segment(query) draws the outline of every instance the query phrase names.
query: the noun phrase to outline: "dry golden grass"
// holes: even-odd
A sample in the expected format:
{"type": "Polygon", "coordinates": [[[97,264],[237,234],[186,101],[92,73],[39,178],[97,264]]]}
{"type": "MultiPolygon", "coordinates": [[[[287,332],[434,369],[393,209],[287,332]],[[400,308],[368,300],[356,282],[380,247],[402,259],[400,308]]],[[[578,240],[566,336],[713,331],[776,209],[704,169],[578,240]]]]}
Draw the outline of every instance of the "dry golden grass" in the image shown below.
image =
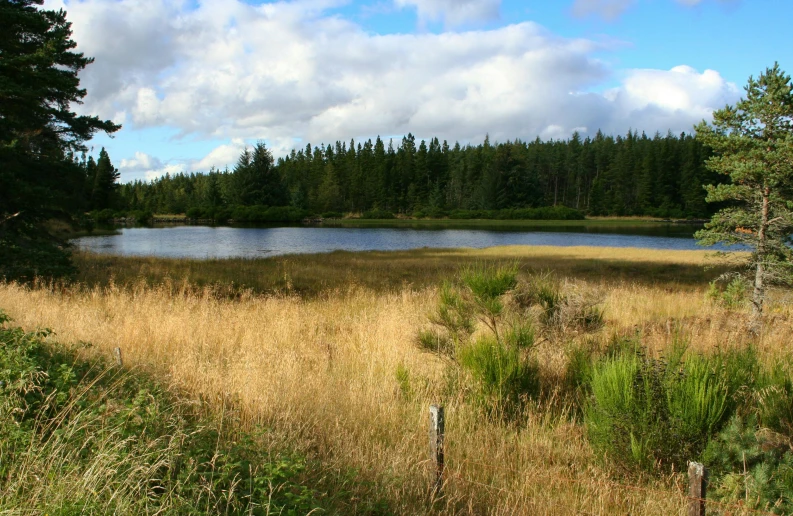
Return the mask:
{"type": "MultiPolygon", "coordinates": [[[[551,395],[512,425],[493,423],[459,397],[444,397],[444,364],[437,357],[420,351],[413,340],[437,300],[435,287],[393,289],[383,293],[355,286],[304,298],[293,295],[259,296],[247,293],[236,299],[220,298],[211,288],[197,289],[171,282],[152,287],[142,282],[129,288],[105,287],[31,288],[0,284],[0,305],[21,327],[52,327],[59,341],[94,343],[90,352],[109,354],[112,347],[122,347],[126,365],[153,370],[217,409],[226,405],[238,411],[241,424],[266,426],[327,471],[359,470],[358,479],[373,483],[362,492],[386,498],[397,514],[685,514],[678,477],[643,482],[640,489],[622,486],[594,456],[582,429],[566,413],[563,401],[551,395]],[[431,504],[427,499],[429,472],[427,461],[427,406],[434,402],[444,402],[447,412],[447,482],[443,498],[431,504]],[[410,372],[410,394],[402,391],[395,374],[400,364],[410,372]]],[[[586,287],[605,291],[606,333],[639,332],[650,346],[661,351],[677,330],[692,335],[692,347],[703,349],[742,342],[741,314],[715,309],[704,297],[705,288],[670,284],[655,286],[603,279],[587,280],[586,287]]],[[[496,250],[460,251],[468,256],[506,260],[527,256],[540,257],[552,265],[560,256],[570,260],[615,260],[614,250],[570,248],[504,248],[496,250]]],[[[760,339],[759,350],[769,358],[787,351],[787,337],[793,329],[788,308],[774,305],[768,330],[760,339]]],[[[620,249],[617,259],[636,262],[702,264],[704,252],[665,253],[620,249]]],[[[560,376],[566,364],[565,343],[547,341],[536,351],[545,375],[560,376]]]]}

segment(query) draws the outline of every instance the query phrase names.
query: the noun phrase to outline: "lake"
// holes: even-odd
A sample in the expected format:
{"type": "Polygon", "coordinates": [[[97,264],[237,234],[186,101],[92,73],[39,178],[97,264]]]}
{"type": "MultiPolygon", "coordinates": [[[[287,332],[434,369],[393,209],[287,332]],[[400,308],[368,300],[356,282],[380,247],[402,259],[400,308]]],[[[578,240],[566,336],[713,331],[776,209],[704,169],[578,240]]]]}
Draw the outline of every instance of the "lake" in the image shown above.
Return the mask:
{"type": "Polygon", "coordinates": [[[319,253],[335,251],[405,250],[420,248],[481,248],[506,245],[635,247],[652,249],[691,250],[701,249],[692,236],[697,227],[671,224],[640,227],[609,227],[576,225],[539,227],[519,230],[467,229],[281,227],[235,227],[181,226],[154,228],[122,228],[117,235],[83,237],[72,241],[78,248],[98,253],[132,256],[148,256],[186,258],[225,258],[236,257],[257,258],[290,254],[319,253]]]}

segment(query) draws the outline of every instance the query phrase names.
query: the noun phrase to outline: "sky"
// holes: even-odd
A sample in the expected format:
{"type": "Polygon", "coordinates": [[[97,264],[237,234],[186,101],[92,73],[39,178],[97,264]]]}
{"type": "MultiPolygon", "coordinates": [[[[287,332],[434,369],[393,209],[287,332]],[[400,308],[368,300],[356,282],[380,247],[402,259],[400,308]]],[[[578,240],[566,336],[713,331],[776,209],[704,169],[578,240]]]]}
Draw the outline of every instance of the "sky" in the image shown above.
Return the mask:
{"type": "Polygon", "coordinates": [[[793,40],[788,36],[793,4],[788,0],[286,0],[271,2],[235,0],[45,0],[45,8],[66,9],[78,50],[96,59],[79,76],[88,94],[76,111],[115,121],[124,127],[111,138],[101,133],[88,143],[95,156],[105,146],[123,181],[154,179],[166,173],[200,172],[233,166],[243,147],[263,140],[277,157],[306,146],[379,137],[398,141],[410,131],[418,138],[477,144],[488,135],[492,141],[568,138],[576,131],[583,135],[641,132],[688,132],[715,110],[739,100],[749,76],[757,76],[777,60],[785,71],[793,73],[793,40]]]}

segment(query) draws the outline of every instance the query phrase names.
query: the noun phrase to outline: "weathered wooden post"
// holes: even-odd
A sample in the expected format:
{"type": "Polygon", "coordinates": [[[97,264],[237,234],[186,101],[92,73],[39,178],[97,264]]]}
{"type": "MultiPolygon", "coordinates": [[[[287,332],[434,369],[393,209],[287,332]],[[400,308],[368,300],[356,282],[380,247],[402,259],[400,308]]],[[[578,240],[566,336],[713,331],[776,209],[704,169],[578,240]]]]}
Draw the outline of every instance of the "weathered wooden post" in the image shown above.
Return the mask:
{"type": "Polygon", "coordinates": [[[689,462],[688,466],[689,486],[689,501],[688,516],[705,516],[706,510],[706,493],[708,478],[708,471],[703,464],[695,462],[689,462]]]}
{"type": "Polygon", "coordinates": [[[430,405],[430,424],[429,435],[430,453],[431,461],[433,462],[435,471],[435,478],[432,490],[432,495],[435,496],[439,494],[442,488],[444,467],[444,427],[445,423],[444,406],[430,405]]]}
{"type": "Polygon", "coordinates": [[[117,366],[121,367],[123,364],[122,356],[120,347],[116,347],[114,348],[113,349],[113,356],[115,360],[117,366]]]}

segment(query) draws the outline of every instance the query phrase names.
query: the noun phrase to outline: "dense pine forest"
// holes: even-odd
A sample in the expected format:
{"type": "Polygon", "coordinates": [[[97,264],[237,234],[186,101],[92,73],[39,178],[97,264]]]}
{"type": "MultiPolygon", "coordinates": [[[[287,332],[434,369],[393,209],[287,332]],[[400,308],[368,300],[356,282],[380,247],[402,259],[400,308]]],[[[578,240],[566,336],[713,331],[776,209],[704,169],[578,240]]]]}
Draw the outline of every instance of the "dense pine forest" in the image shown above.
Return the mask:
{"type": "Polygon", "coordinates": [[[577,132],[568,140],[491,143],[487,138],[481,145],[451,145],[437,138],[418,142],[410,133],[397,144],[393,141],[338,142],[334,145],[307,146],[275,161],[263,142],[243,152],[232,170],[170,175],[151,182],[136,181],[119,187],[116,206],[120,210],[161,213],[185,213],[194,218],[253,220],[291,220],[310,214],[368,213],[378,217],[402,214],[424,217],[571,218],[571,213],[622,216],[643,215],[680,218],[702,218],[711,214],[702,185],[718,183],[720,178],[703,167],[709,151],[690,134],[649,136],[634,132],[614,137],[599,133],[593,138],[581,138],[577,132]],[[542,211],[545,206],[557,209],[542,211]]]}

